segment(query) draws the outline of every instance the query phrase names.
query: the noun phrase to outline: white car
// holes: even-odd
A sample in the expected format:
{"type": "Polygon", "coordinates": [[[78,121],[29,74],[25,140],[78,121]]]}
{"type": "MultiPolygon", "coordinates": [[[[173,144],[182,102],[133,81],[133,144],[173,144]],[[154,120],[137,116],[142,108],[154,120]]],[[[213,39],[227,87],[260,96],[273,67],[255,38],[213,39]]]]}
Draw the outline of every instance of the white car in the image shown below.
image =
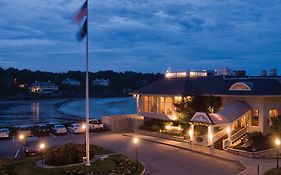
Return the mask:
{"type": "Polygon", "coordinates": [[[90,130],[93,130],[91,131],[96,130],[103,130],[104,126],[104,124],[99,122],[97,119],[91,119],[90,121],[89,119],[90,130]]]}
{"type": "Polygon", "coordinates": [[[1,128],[0,131],[0,138],[9,138],[9,136],[10,132],[8,128],[1,128]]]}
{"type": "Polygon", "coordinates": [[[84,125],[80,123],[73,123],[75,124],[71,124],[68,128],[68,131],[71,133],[76,133],[74,134],[79,133],[84,133],[85,131],[85,125],[84,125]]]}
{"type": "Polygon", "coordinates": [[[51,131],[55,134],[66,134],[67,132],[66,127],[65,129],[64,125],[60,124],[56,124],[51,127],[51,131]]]}

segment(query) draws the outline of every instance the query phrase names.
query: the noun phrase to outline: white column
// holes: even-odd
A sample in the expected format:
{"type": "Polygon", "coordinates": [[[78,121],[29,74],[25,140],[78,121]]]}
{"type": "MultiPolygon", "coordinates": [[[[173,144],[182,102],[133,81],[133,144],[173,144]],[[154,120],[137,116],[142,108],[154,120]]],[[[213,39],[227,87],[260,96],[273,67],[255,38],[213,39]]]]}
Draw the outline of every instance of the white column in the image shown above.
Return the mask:
{"type": "Polygon", "coordinates": [[[148,96],[148,112],[150,112],[150,96],[148,96]]]}
{"type": "Polygon", "coordinates": [[[232,141],[231,137],[232,135],[232,131],[231,124],[229,124],[226,129],[227,130],[228,138],[229,146],[231,146],[232,145],[232,141]]]}
{"type": "Polygon", "coordinates": [[[190,141],[192,142],[194,139],[194,124],[190,124],[190,128],[189,133],[190,141]]]}
{"type": "Polygon", "coordinates": [[[214,145],[213,144],[213,138],[214,136],[213,131],[213,129],[214,131],[213,126],[209,125],[211,126],[208,126],[208,146],[214,145]]]}

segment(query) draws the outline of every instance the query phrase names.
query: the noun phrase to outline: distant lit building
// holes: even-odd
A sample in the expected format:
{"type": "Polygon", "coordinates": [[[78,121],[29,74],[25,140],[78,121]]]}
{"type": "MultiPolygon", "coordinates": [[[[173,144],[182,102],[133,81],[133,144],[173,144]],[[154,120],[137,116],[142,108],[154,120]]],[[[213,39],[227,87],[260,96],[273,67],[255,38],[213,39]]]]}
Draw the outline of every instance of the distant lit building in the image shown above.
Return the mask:
{"type": "Polygon", "coordinates": [[[80,86],[81,83],[78,81],[74,79],[68,79],[70,78],[63,80],[62,83],[63,84],[70,86],[80,86]]]}
{"type": "Polygon", "coordinates": [[[96,86],[109,86],[110,82],[109,79],[96,79],[93,81],[93,85],[96,86]]]}
{"type": "Polygon", "coordinates": [[[59,91],[59,87],[53,83],[49,81],[47,82],[37,82],[36,80],[36,82],[32,84],[29,88],[30,92],[40,94],[51,94],[55,93],[59,91]]]}

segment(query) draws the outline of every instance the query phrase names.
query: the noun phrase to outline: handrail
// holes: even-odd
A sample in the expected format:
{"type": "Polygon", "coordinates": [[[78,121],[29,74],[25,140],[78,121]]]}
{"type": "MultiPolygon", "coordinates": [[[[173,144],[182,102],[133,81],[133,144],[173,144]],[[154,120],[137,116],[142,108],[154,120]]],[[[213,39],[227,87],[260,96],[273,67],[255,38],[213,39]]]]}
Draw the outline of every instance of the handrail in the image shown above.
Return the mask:
{"type": "Polygon", "coordinates": [[[213,142],[215,142],[221,138],[225,135],[226,135],[226,133],[224,129],[220,131],[215,134],[213,138],[213,142]]]}
{"type": "Polygon", "coordinates": [[[247,133],[247,127],[245,127],[241,129],[231,136],[231,141],[234,142],[244,135],[245,134],[247,133]]]}
{"type": "Polygon", "coordinates": [[[247,133],[248,129],[249,128],[245,127],[241,129],[231,136],[231,143],[229,141],[228,139],[223,139],[223,149],[226,149],[227,146],[229,146],[229,144],[231,144],[237,140],[243,136],[243,135],[247,133]]]}

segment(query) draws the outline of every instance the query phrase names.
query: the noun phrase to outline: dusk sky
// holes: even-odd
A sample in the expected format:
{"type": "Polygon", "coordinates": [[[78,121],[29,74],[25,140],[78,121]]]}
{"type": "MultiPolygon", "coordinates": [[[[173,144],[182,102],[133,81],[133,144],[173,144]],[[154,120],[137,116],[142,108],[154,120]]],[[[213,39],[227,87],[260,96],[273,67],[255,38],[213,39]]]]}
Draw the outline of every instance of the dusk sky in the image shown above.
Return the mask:
{"type": "MultiPolygon", "coordinates": [[[[277,68],[281,73],[281,5],[280,0],[155,0],[89,0],[90,10],[89,42],[90,66],[90,71],[107,70],[123,71],[130,70],[141,72],[164,72],[169,66],[173,70],[185,70],[189,68],[194,70],[207,69],[214,69],[226,66],[233,69],[246,69],[251,74],[259,74],[261,69],[277,68]]],[[[73,17],[84,1],[80,0],[0,0],[0,67],[6,68],[11,67],[22,69],[53,71],[84,70],[85,64],[85,41],[77,42],[76,35],[80,27],[73,22],[73,17]]]]}

